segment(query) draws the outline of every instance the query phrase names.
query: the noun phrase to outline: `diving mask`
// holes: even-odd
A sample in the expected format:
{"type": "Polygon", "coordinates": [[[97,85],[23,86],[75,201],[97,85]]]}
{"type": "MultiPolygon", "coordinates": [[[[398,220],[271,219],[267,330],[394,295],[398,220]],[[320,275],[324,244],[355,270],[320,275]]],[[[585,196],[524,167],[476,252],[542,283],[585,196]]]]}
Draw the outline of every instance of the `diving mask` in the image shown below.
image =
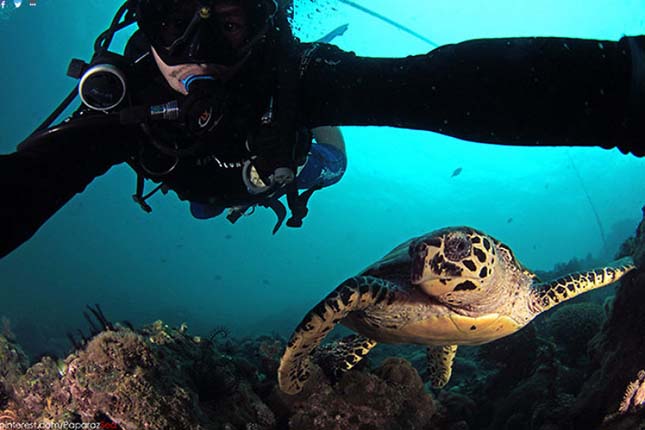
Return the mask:
{"type": "Polygon", "coordinates": [[[164,62],[169,65],[193,63],[209,63],[231,65],[244,58],[257,43],[262,40],[272,25],[279,8],[276,0],[139,0],[136,13],[139,26],[164,62]],[[218,9],[229,5],[242,7],[248,29],[242,47],[234,47],[226,33],[229,30],[226,13],[220,13],[218,9]]]}

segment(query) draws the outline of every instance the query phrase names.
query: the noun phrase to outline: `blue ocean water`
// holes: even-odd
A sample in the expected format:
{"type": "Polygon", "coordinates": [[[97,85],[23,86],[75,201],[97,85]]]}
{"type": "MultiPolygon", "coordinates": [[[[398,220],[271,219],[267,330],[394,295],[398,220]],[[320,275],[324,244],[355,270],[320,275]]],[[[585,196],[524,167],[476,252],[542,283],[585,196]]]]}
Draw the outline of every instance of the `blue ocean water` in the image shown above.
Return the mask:
{"type": "MultiPolygon", "coordinates": [[[[51,219],[30,241],[0,262],[0,314],[10,318],[21,343],[52,350],[65,342],[64,333],[85,325],[81,313],[87,303],[100,303],[110,318],[140,324],[162,319],[176,325],[184,321],[202,333],[219,324],[245,334],[276,331],[287,332],[324,294],[410,237],[448,225],[468,225],[484,230],[511,246],[524,264],[533,269],[550,269],[554,264],[591,255],[609,260],[622,240],[636,230],[645,193],[645,160],[616,151],[593,148],[515,148],[465,142],[433,133],[385,128],[344,128],[349,160],[348,172],[338,185],[315,194],[303,228],[271,234],[275,215],[263,209],[231,226],[223,217],[203,222],[190,217],[187,204],[171,194],[152,198],[153,213],[147,214],[131,202],[135,177],[127,166],[118,166],[92,184],[51,219]]],[[[65,73],[70,57],[89,59],[95,37],[106,28],[121,2],[110,0],[39,0],[36,7],[6,5],[0,12],[0,57],[3,61],[2,100],[0,107],[0,153],[9,152],[41,122],[75,84],[65,73]]],[[[572,0],[517,1],[503,0],[480,1],[364,0],[363,5],[408,27],[441,45],[473,38],[515,36],[567,36],[616,40],[623,34],[645,34],[645,0],[580,2],[572,0]]],[[[303,0],[297,3],[296,25],[301,38],[312,41],[342,24],[350,24],[346,33],[334,41],[341,47],[368,56],[401,56],[427,52],[430,45],[348,5],[332,0],[314,2],[303,0]]],[[[124,35],[115,44],[124,44],[124,35]]]]}

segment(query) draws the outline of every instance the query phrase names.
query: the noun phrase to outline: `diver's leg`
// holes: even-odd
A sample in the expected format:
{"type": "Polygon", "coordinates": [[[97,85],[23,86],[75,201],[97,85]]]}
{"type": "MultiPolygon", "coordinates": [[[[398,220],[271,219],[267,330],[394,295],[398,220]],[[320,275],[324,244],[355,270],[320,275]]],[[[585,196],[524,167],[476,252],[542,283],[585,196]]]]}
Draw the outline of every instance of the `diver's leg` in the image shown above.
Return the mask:
{"type": "Polygon", "coordinates": [[[345,142],[341,131],[339,127],[326,126],[324,127],[318,127],[311,130],[315,142],[320,143],[324,143],[330,145],[334,147],[343,153],[347,152],[346,151],[345,142]]]}
{"type": "Polygon", "coordinates": [[[204,220],[213,218],[218,216],[225,210],[225,206],[220,206],[191,201],[189,204],[191,214],[194,218],[204,220]]]}
{"type": "Polygon", "coordinates": [[[641,38],[623,38],[620,42],[559,38],[521,38],[473,40],[438,48],[425,55],[397,59],[359,57],[329,45],[322,45],[314,51],[303,73],[303,107],[309,126],[328,125],[381,125],[430,130],[471,141],[519,145],[556,145],[617,147],[641,155],[645,152],[645,125],[643,107],[642,58],[632,63],[642,51],[645,41],[641,38]]]}
{"type": "Polygon", "coordinates": [[[312,146],[306,162],[302,169],[297,176],[299,189],[309,189],[315,186],[327,187],[339,182],[346,170],[347,166],[347,160],[344,140],[340,130],[336,127],[321,127],[311,130],[316,141],[312,146]]]}
{"type": "Polygon", "coordinates": [[[5,256],[31,237],[47,220],[76,194],[82,192],[94,178],[103,174],[113,165],[125,161],[127,154],[123,146],[113,143],[109,145],[98,136],[86,136],[83,140],[55,141],[46,141],[10,154],[0,155],[0,195],[3,201],[0,207],[0,258],[5,256]]]}

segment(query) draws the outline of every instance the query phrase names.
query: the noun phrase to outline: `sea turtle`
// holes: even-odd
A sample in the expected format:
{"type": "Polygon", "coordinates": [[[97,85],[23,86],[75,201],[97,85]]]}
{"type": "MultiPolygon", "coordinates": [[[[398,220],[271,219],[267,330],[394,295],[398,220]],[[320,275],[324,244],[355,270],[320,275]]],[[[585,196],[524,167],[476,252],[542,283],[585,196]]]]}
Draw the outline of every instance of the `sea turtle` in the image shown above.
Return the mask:
{"type": "Polygon", "coordinates": [[[627,257],[602,268],[568,275],[547,283],[541,283],[534,274],[521,265],[508,246],[482,232],[469,227],[449,227],[409,240],[394,249],[382,259],[356,276],[345,281],[310,311],[296,328],[281,359],[278,375],[279,386],[284,393],[294,394],[300,392],[309,376],[310,354],[336,324],[340,323],[360,334],[338,349],[344,351],[338,365],[343,370],[349,370],[379,342],[427,345],[428,369],[432,385],[440,389],[450,378],[452,364],[458,345],[478,345],[493,341],[518,331],[539,314],[564,301],[591,290],[611,284],[635,267],[632,259],[627,257]]]}

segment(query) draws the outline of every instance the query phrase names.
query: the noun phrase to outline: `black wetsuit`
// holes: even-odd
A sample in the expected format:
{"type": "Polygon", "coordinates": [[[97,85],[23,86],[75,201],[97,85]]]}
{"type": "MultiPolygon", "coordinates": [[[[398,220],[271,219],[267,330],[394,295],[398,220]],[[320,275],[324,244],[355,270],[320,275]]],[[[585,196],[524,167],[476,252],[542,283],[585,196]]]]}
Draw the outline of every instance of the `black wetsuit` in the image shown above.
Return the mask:
{"type": "MultiPolygon", "coordinates": [[[[617,147],[640,156],[645,155],[645,37],[623,38],[620,42],[554,38],[522,38],[474,40],[438,48],[427,54],[402,58],[363,58],[326,44],[299,44],[299,79],[293,87],[298,105],[297,125],[309,128],[324,125],[379,125],[429,130],[468,140],[489,143],[536,146],[552,145],[617,147]]],[[[0,212],[0,256],[5,255],[27,239],[54,213],[96,177],[106,172],[113,165],[134,158],[142,132],[137,127],[113,128],[78,132],[0,157],[0,185],[4,203],[0,212]]],[[[201,166],[193,160],[193,165],[186,163],[170,177],[162,179],[178,190],[180,197],[190,198],[189,191],[205,198],[227,193],[229,185],[210,170],[214,164],[201,166]]],[[[264,83],[254,88],[241,86],[260,101],[251,105],[239,104],[240,109],[246,108],[229,130],[234,134],[265,108],[268,94],[264,83]]],[[[243,137],[242,133],[232,139],[231,151],[238,157],[243,137]]],[[[233,190],[239,182],[231,176],[233,190]]]]}

